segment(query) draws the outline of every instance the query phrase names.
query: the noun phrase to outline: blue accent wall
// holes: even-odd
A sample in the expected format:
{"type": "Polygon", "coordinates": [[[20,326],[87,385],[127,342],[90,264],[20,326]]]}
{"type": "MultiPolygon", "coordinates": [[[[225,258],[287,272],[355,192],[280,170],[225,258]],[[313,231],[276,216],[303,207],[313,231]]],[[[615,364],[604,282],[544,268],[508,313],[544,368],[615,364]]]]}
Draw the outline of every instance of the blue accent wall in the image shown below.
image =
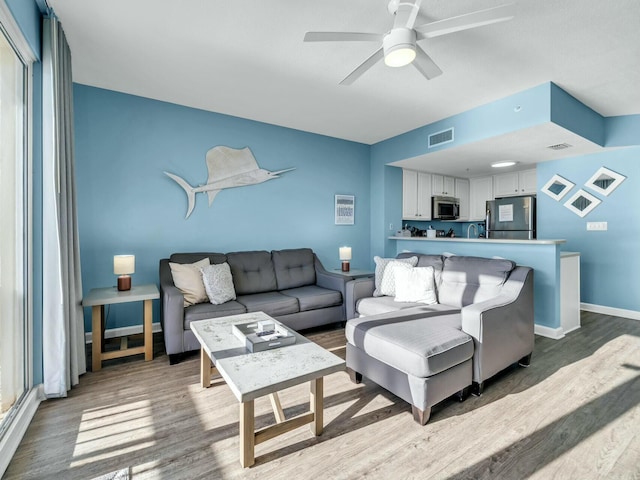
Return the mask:
{"type": "Polygon", "coordinates": [[[640,311],[640,297],[636,288],[640,283],[640,185],[640,147],[629,147],[591,155],[541,163],[537,167],[539,188],[556,173],[576,184],[573,189],[559,202],[542,193],[538,195],[538,230],[540,238],[563,238],[567,240],[562,250],[581,252],[581,302],[636,311],[640,311]],[[626,176],[626,180],[607,197],[584,187],[585,182],[602,166],[626,176]],[[601,204],[583,218],[564,207],[564,202],[580,188],[602,200],[601,204]],[[586,231],[586,223],[608,221],[608,231],[586,231]]]}
{"type": "MultiPolygon", "coordinates": [[[[327,268],[339,268],[338,247],[345,244],[353,247],[353,268],[366,268],[370,263],[369,176],[370,146],[82,85],[75,84],[74,89],[77,181],[83,290],[115,285],[112,255],[126,253],[136,255],[136,271],[133,277],[133,284],[158,283],[158,261],[174,252],[212,251],[221,252],[311,247],[327,268]],[[260,167],[271,171],[296,168],[262,184],[222,190],[209,208],[205,194],[197,194],[195,210],[186,220],[187,198],[184,190],[162,172],[167,171],[182,177],[193,186],[207,183],[206,152],[217,144],[237,148],[250,147],[260,167]],[[336,226],[334,215],[335,194],[355,195],[355,226],[336,226]]],[[[131,318],[141,306],[122,306],[111,307],[107,328],[141,323],[131,318]]],[[[85,308],[85,325],[90,331],[90,310],[85,308]]],[[[158,320],[158,308],[154,308],[154,317],[158,320]]]]}

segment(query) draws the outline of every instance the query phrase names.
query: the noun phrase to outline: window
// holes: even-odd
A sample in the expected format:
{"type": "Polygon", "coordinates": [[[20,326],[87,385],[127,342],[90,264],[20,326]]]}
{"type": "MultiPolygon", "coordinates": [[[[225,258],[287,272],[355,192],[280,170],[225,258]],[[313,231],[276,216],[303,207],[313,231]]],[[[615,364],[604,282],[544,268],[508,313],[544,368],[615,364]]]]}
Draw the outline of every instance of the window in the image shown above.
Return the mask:
{"type": "Polygon", "coordinates": [[[0,434],[4,430],[11,416],[13,407],[18,404],[28,388],[29,357],[30,349],[27,343],[27,272],[25,266],[28,249],[26,188],[27,174],[27,141],[26,114],[28,109],[27,66],[10,41],[4,30],[0,28],[0,240],[0,434]]]}

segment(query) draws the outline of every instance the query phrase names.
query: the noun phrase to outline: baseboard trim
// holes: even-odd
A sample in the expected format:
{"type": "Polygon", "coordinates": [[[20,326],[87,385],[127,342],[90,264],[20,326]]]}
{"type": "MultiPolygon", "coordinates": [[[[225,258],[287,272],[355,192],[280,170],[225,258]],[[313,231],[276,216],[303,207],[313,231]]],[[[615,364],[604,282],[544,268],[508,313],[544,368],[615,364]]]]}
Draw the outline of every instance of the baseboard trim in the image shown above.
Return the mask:
{"type": "Polygon", "coordinates": [[[536,324],[534,326],[534,333],[537,335],[553,339],[560,339],[564,337],[565,333],[561,327],[555,328],[545,326],[536,324]]]}
{"type": "MultiPolygon", "coordinates": [[[[143,333],[143,328],[140,324],[136,326],[122,327],[110,329],[105,330],[105,338],[111,338],[132,335],[139,334],[143,333]]],[[[160,322],[152,324],[152,332],[157,333],[162,331],[160,322]]],[[[92,336],[91,332],[87,332],[89,333],[85,333],[85,342],[88,344],[92,343],[92,336]]]]}
{"type": "Polygon", "coordinates": [[[17,410],[14,418],[10,420],[11,424],[0,440],[0,477],[3,476],[25,433],[36,412],[39,405],[44,398],[44,394],[43,385],[41,384],[32,388],[27,394],[21,404],[17,406],[17,410]]]}
{"type": "Polygon", "coordinates": [[[592,304],[586,303],[581,303],[581,310],[590,312],[625,318],[636,320],[640,320],[640,312],[638,311],[622,309],[611,307],[592,304]]]}

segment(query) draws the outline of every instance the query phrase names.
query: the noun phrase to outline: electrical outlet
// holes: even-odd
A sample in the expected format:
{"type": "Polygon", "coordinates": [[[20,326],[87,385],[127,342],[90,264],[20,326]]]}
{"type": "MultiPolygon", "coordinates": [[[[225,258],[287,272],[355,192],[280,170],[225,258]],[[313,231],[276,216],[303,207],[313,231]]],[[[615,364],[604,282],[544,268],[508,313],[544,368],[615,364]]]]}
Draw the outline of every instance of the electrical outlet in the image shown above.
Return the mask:
{"type": "Polygon", "coordinates": [[[587,231],[607,231],[608,229],[608,222],[587,222],[587,226],[586,227],[587,231]]]}
{"type": "Polygon", "coordinates": [[[391,231],[395,230],[394,229],[393,223],[390,223],[389,226],[389,230],[391,231]]]}

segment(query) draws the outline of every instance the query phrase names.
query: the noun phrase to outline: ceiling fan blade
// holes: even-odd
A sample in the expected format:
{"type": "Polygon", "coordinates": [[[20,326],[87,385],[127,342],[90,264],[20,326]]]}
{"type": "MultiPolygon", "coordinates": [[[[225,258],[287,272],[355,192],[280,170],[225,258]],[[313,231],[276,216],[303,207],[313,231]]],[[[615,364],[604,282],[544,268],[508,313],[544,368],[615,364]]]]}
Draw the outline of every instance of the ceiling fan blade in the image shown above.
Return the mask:
{"type": "Polygon", "coordinates": [[[415,27],[418,39],[430,38],[455,32],[509,20],[513,18],[515,14],[515,4],[504,5],[449,18],[415,27]]]}
{"type": "Polygon", "coordinates": [[[340,82],[340,85],[350,85],[368,70],[376,64],[379,61],[384,58],[383,48],[381,47],[377,50],[368,58],[346,77],[340,82]]]}
{"type": "Polygon", "coordinates": [[[424,76],[429,80],[434,78],[442,74],[443,72],[431,58],[420,46],[421,45],[416,45],[416,57],[412,63],[417,70],[424,76]]]}
{"type": "Polygon", "coordinates": [[[307,32],[304,37],[304,42],[344,41],[382,41],[384,35],[375,33],[345,32],[307,32]]]}
{"type": "Polygon", "coordinates": [[[394,24],[394,28],[407,28],[412,29],[415,23],[420,8],[421,0],[415,0],[411,2],[404,0],[399,0],[398,7],[395,15],[394,24]]]}

